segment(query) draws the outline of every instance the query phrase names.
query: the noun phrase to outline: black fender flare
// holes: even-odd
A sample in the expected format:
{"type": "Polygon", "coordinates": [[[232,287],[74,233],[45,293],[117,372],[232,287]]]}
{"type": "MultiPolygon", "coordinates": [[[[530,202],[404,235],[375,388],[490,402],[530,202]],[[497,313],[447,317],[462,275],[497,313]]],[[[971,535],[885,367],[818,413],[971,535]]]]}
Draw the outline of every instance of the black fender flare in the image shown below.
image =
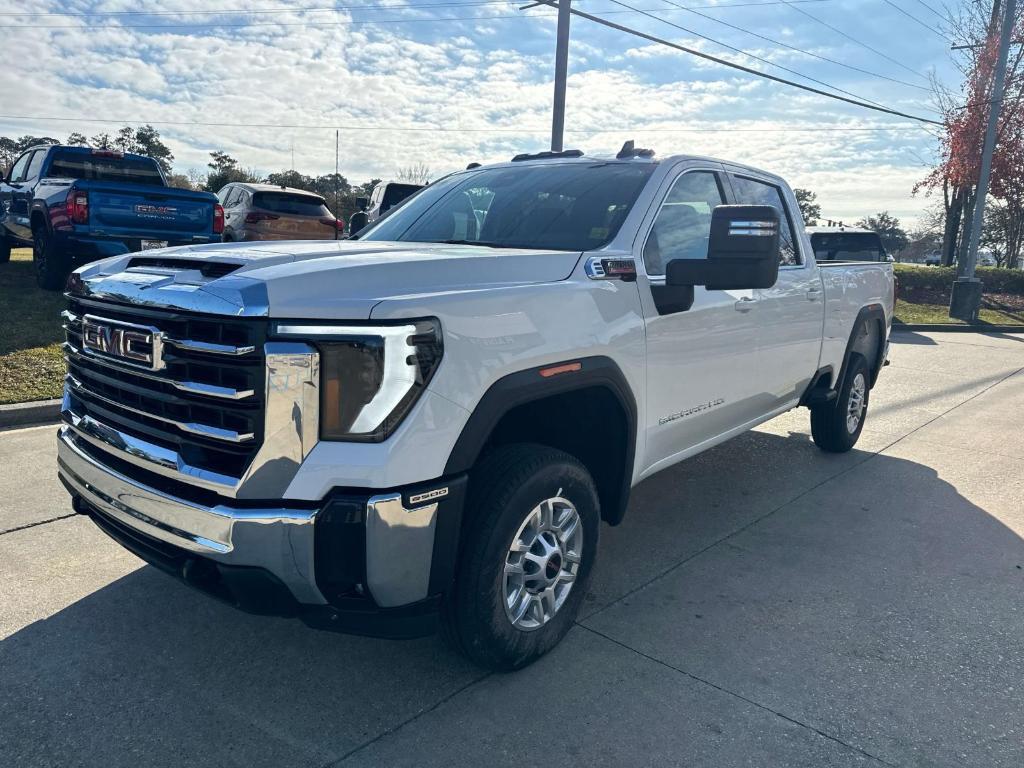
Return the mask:
{"type": "Polygon", "coordinates": [[[861,308],[852,326],[839,374],[833,382],[833,389],[838,390],[841,386],[849,366],[850,359],[853,354],[858,330],[861,326],[872,322],[877,323],[879,344],[874,360],[868,360],[871,371],[870,387],[874,386],[884,361],[887,336],[886,329],[886,319],[884,309],[881,304],[876,303],[867,305],[861,308]]]}
{"type": "Polygon", "coordinates": [[[624,375],[615,361],[605,356],[592,356],[555,362],[509,374],[499,379],[488,388],[473,411],[454,446],[445,467],[444,475],[453,475],[469,471],[474,465],[492,433],[504,416],[516,407],[553,396],[600,386],[613,395],[621,407],[626,420],[627,442],[624,452],[624,464],[620,486],[602,513],[602,518],[614,526],[623,519],[631,488],[636,446],[638,423],[636,400],[624,375]],[[580,369],[543,377],[541,372],[563,365],[578,364],[580,369]]]}

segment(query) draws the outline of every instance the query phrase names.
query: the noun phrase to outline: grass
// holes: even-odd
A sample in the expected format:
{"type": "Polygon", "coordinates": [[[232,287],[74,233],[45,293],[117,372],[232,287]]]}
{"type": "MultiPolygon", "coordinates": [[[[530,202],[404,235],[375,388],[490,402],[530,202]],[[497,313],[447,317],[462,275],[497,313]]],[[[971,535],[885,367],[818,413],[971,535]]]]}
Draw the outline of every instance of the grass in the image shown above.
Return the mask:
{"type": "Polygon", "coordinates": [[[66,306],[66,301],[61,293],[44,291],[36,287],[31,260],[31,251],[27,249],[14,249],[10,263],[0,265],[0,404],[4,404],[56,398],[60,396],[65,368],[60,344],[63,339],[60,313],[66,306]]]}
{"type": "MultiPolygon", "coordinates": [[[[933,324],[966,325],[964,321],[949,317],[949,310],[948,301],[944,303],[916,303],[901,299],[897,299],[895,312],[896,322],[907,324],[933,324]]],[[[1020,325],[1024,328],[1024,316],[1021,312],[1008,311],[984,306],[979,313],[979,321],[976,325],[980,327],[987,325],[1020,325]]]]}

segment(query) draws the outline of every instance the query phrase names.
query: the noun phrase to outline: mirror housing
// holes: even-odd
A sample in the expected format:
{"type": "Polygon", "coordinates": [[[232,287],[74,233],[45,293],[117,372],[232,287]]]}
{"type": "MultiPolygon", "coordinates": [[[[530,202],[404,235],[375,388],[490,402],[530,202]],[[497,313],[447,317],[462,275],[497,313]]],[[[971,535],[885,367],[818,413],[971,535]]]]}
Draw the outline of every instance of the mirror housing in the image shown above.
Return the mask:
{"type": "Polygon", "coordinates": [[[666,266],[666,286],[704,286],[709,290],[770,288],[777,280],[780,256],[780,215],[777,207],[764,205],[720,205],[713,208],[707,259],[673,259],[666,266]]]}
{"type": "Polygon", "coordinates": [[[365,197],[356,197],[354,202],[358,210],[367,210],[369,206],[369,198],[365,197]]]}

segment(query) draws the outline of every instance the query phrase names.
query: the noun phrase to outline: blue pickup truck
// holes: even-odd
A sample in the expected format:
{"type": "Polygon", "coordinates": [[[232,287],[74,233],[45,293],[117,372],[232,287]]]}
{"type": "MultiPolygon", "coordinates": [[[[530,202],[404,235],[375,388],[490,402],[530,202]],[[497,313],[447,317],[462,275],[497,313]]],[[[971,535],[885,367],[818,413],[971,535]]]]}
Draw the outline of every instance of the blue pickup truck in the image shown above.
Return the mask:
{"type": "Polygon", "coordinates": [[[93,260],[152,248],[221,241],[224,222],[223,210],[213,194],[169,187],[160,167],[152,158],[107,150],[58,145],[36,146],[19,155],[0,185],[0,264],[9,260],[11,247],[32,247],[37,282],[43,289],[62,289],[68,274],[74,267],[93,260]]]}

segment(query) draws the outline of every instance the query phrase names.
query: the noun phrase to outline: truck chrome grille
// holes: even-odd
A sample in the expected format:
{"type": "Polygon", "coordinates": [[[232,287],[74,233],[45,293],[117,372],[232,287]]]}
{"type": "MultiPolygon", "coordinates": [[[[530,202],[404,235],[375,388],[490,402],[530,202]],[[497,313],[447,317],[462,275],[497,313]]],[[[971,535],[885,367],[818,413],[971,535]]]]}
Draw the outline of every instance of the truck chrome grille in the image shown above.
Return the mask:
{"type": "Polygon", "coordinates": [[[73,299],[63,321],[66,333],[65,356],[68,364],[67,391],[71,413],[64,417],[73,427],[93,422],[175,452],[184,464],[204,474],[240,479],[262,445],[264,423],[265,363],[263,353],[267,323],[257,319],[205,316],[73,299]]]}

